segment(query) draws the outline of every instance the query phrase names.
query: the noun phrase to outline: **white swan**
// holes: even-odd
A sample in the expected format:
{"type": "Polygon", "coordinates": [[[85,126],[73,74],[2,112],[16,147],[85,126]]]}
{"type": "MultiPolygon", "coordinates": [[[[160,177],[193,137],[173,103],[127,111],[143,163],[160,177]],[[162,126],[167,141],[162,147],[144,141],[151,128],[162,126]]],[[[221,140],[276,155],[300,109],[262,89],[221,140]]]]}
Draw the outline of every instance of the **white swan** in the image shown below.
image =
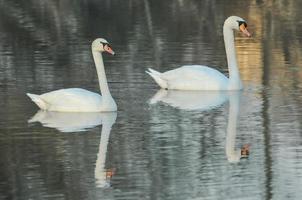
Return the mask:
{"type": "Polygon", "coordinates": [[[27,93],[31,100],[37,104],[40,109],[44,110],[62,112],[104,112],[115,111],[117,110],[117,106],[109,91],[108,85],[105,73],[104,65],[102,56],[102,52],[106,52],[115,55],[109,44],[104,38],[99,38],[94,40],[92,44],[92,52],[96,68],[99,81],[100,91],[101,89],[102,96],[96,93],[85,90],[86,89],[76,88],[62,89],[38,95],[27,93]]]}
{"type": "Polygon", "coordinates": [[[235,54],[234,35],[233,30],[239,30],[249,37],[252,35],[246,30],[247,25],[245,21],[241,18],[236,16],[231,16],[226,19],[224,23],[223,30],[224,39],[229,73],[229,78],[228,78],[220,72],[212,68],[206,66],[196,65],[187,65],[176,69],[161,73],[149,68],[149,71],[146,71],[155,81],[160,87],[165,89],[184,90],[242,90],[242,85],[237,65],[236,52],[235,54]]]}

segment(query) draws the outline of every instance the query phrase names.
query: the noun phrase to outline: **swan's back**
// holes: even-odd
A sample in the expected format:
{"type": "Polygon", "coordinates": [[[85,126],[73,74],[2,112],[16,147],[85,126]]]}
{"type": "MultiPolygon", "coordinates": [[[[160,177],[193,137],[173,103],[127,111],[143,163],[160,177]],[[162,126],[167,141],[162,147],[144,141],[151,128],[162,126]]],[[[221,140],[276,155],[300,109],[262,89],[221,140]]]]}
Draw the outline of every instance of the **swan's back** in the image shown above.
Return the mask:
{"type": "Polygon", "coordinates": [[[168,89],[185,90],[227,90],[228,82],[228,78],[221,73],[215,69],[206,66],[196,65],[187,65],[179,68],[162,73],[160,77],[167,82],[168,89]]]}

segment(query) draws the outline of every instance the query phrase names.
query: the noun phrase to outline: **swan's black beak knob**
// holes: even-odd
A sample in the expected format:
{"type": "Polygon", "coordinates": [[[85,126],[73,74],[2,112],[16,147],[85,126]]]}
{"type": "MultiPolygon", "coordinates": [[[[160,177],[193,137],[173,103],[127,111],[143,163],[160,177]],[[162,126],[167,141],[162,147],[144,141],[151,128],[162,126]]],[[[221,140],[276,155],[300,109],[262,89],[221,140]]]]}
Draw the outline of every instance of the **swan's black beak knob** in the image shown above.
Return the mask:
{"type": "Polygon", "coordinates": [[[246,27],[246,23],[242,23],[239,27],[240,31],[246,35],[247,37],[251,37],[251,35],[248,31],[246,27]]]}

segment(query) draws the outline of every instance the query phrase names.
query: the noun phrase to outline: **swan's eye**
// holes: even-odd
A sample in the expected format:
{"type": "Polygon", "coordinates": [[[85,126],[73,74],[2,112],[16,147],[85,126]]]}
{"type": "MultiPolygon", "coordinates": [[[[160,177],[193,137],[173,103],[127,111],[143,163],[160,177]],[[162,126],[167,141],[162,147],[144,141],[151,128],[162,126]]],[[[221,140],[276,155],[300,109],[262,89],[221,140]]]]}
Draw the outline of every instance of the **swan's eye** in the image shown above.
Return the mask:
{"type": "Polygon", "coordinates": [[[106,42],[105,46],[109,47],[111,46],[107,43],[106,42]]]}
{"type": "Polygon", "coordinates": [[[109,43],[100,42],[100,45],[101,43],[104,49],[107,47],[110,47],[109,43]]]}
{"type": "Polygon", "coordinates": [[[238,21],[239,27],[242,25],[246,28],[247,28],[247,23],[244,21],[238,21]]]}
{"type": "Polygon", "coordinates": [[[107,43],[102,44],[104,45],[104,49],[107,48],[111,48],[109,44],[107,43]]]}

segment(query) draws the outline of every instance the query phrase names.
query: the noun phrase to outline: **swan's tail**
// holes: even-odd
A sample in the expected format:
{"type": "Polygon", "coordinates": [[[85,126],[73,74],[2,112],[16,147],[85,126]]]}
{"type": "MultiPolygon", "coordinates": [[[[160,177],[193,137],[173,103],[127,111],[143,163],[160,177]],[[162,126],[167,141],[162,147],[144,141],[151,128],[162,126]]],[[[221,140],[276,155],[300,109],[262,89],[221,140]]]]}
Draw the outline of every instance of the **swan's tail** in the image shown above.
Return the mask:
{"type": "Polygon", "coordinates": [[[41,109],[46,110],[47,108],[47,103],[43,100],[41,99],[39,95],[34,94],[26,93],[37,106],[41,109]]]}
{"type": "Polygon", "coordinates": [[[161,88],[167,89],[167,82],[160,77],[161,75],[161,73],[157,71],[150,68],[147,69],[150,70],[145,72],[150,75],[161,88]]]}

